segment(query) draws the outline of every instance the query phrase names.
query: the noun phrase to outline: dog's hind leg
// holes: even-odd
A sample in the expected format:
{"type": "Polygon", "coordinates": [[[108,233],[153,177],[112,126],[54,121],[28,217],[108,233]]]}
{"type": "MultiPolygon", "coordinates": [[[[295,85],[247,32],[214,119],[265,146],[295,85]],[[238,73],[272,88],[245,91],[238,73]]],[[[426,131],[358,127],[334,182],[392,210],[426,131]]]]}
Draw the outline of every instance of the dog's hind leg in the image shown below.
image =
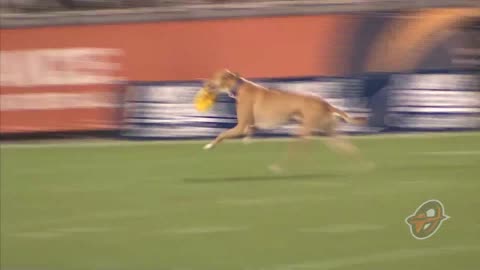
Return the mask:
{"type": "Polygon", "coordinates": [[[342,136],[338,133],[336,129],[337,123],[336,121],[332,121],[325,130],[326,134],[325,142],[328,148],[337,153],[351,158],[358,162],[358,164],[363,165],[366,169],[370,169],[374,168],[374,164],[372,161],[368,161],[361,153],[359,149],[351,142],[346,138],[342,136]]]}
{"type": "Polygon", "coordinates": [[[375,168],[375,164],[373,161],[369,160],[362,155],[360,151],[355,145],[345,138],[340,136],[336,135],[334,136],[330,136],[326,138],[326,145],[332,150],[337,153],[348,157],[354,160],[356,165],[354,166],[360,166],[360,170],[364,171],[368,171],[375,168]]]}
{"type": "Polygon", "coordinates": [[[347,155],[353,157],[359,157],[360,153],[357,147],[345,138],[341,137],[337,130],[338,120],[332,117],[332,119],[327,122],[324,127],[325,133],[327,137],[325,141],[327,146],[333,151],[340,154],[347,155]]]}
{"type": "Polygon", "coordinates": [[[292,162],[296,160],[300,160],[300,157],[304,157],[310,147],[311,138],[310,138],[313,134],[313,128],[307,126],[303,126],[300,130],[298,134],[296,135],[297,139],[293,142],[289,144],[288,148],[284,156],[278,162],[271,165],[269,167],[270,170],[276,173],[279,173],[283,171],[287,164],[292,164],[292,162]]]}
{"type": "Polygon", "coordinates": [[[346,139],[342,137],[337,134],[333,135],[329,135],[326,139],[326,145],[332,150],[337,153],[350,156],[351,157],[358,159],[360,158],[360,152],[358,148],[349,141],[346,139]]]}

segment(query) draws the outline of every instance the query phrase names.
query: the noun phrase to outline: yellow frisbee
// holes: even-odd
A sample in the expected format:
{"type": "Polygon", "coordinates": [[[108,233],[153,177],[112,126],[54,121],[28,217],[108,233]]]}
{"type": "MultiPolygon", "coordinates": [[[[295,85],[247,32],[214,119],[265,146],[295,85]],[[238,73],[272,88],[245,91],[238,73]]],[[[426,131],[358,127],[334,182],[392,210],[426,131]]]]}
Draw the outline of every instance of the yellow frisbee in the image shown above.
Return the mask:
{"type": "Polygon", "coordinates": [[[195,97],[195,99],[194,103],[195,107],[198,111],[203,112],[207,111],[212,108],[215,102],[216,96],[216,94],[211,93],[202,88],[197,94],[195,97]]]}

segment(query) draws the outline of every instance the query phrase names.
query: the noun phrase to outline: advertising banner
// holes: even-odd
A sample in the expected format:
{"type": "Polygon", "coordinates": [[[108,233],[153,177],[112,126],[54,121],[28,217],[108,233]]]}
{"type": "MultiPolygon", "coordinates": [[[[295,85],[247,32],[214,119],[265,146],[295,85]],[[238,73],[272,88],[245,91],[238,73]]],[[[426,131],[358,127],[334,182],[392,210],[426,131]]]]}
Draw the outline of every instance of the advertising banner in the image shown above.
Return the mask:
{"type": "MultiPolygon", "coordinates": [[[[353,116],[367,116],[370,122],[365,127],[342,123],[339,128],[341,132],[349,134],[410,131],[459,130],[474,130],[480,128],[480,75],[468,73],[445,74],[439,73],[429,73],[425,74],[387,74],[347,78],[305,78],[256,81],[265,86],[284,90],[318,95],[353,116]]],[[[201,87],[200,83],[190,82],[186,83],[132,83],[128,88],[125,99],[123,135],[132,138],[193,138],[212,137],[236,125],[235,100],[225,95],[219,96],[217,103],[211,111],[204,113],[196,111],[193,105],[194,96],[201,87]]],[[[256,136],[284,136],[292,134],[297,126],[293,123],[274,130],[260,130],[256,136]]]]}
{"type": "Polygon", "coordinates": [[[9,50],[3,51],[3,45],[0,54],[0,133],[24,133],[41,132],[114,129],[118,127],[119,119],[116,115],[118,110],[120,93],[116,86],[122,79],[119,62],[122,57],[122,52],[111,48],[94,48],[90,47],[76,48],[47,49],[9,50]]]}
{"type": "Polygon", "coordinates": [[[402,74],[392,75],[385,87],[379,89],[375,95],[386,95],[385,104],[379,103],[373,103],[374,106],[384,106],[386,109],[384,115],[382,115],[384,120],[383,125],[388,131],[434,131],[457,130],[468,130],[480,128],[480,73],[458,74],[402,74]]]}
{"type": "MultiPolygon", "coordinates": [[[[198,112],[194,107],[193,102],[194,98],[201,86],[200,82],[188,82],[186,83],[132,83],[127,89],[124,102],[124,110],[123,135],[128,137],[147,138],[196,138],[216,136],[220,132],[236,125],[236,109],[235,100],[225,94],[220,94],[213,109],[207,112],[198,112]]],[[[334,105],[346,111],[353,116],[368,116],[369,112],[367,105],[367,100],[363,92],[362,81],[358,79],[328,78],[292,78],[280,80],[262,80],[258,82],[266,86],[294,92],[306,92],[324,97],[334,105]]],[[[288,135],[295,129],[295,124],[291,123],[273,130],[259,130],[256,135],[263,136],[283,136],[288,135]]],[[[369,127],[357,126],[345,124],[340,127],[341,130],[352,132],[368,132],[373,130],[369,127]]]]}
{"type": "Polygon", "coordinates": [[[1,108],[0,119],[3,133],[11,133],[69,131],[96,130],[110,130],[118,128],[118,121],[121,119],[118,114],[119,98],[114,92],[115,91],[93,86],[91,88],[81,87],[73,87],[66,91],[47,89],[43,92],[37,91],[18,93],[8,93],[0,95],[0,106],[1,108]]]}

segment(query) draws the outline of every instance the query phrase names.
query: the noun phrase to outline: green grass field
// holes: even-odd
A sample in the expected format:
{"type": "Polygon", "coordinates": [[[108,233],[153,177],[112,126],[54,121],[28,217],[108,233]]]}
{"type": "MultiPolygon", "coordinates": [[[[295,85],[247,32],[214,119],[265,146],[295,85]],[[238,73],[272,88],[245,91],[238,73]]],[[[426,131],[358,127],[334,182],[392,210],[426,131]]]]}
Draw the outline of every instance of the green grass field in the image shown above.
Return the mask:
{"type": "Polygon", "coordinates": [[[479,269],[480,239],[480,133],[409,137],[366,137],[353,140],[379,167],[369,172],[357,170],[358,165],[342,157],[334,155],[319,141],[315,142],[311,158],[298,163],[282,176],[273,175],[266,169],[287,147],[287,142],[259,141],[247,146],[236,142],[226,143],[209,152],[200,149],[204,143],[128,143],[68,145],[1,146],[1,270],[8,270],[316,270],[325,269],[358,270],[443,269],[470,270],[479,269]],[[404,219],[428,198],[443,201],[447,215],[451,216],[431,238],[419,241],[413,238],[404,219]]]}

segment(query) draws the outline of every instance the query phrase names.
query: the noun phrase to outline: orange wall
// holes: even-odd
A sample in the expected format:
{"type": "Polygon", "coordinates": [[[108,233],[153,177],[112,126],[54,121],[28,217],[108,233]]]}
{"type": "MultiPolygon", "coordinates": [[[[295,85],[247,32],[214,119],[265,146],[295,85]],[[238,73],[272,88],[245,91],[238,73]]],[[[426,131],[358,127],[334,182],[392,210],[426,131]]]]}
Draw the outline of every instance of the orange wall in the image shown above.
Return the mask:
{"type": "Polygon", "coordinates": [[[348,57],[349,49],[344,45],[352,43],[348,38],[352,38],[355,24],[355,17],[347,15],[321,15],[309,16],[233,19],[204,21],[165,22],[140,24],[76,26],[23,29],[1,29],[1,50],[16,50],[46,48],[92,47],[119,48],[125,53],[125,59],[122,65],[128,78],[135,80],[187,80],[207,76],[214,70],[225,67],[236,70],[249,77],[269,77],[315,75],[334,75],[340,73],[343,66],[342,59],[348,57]]]}
{"type": "Polygon", "coordinates": [[[26,103],[22,105],[15,104],[12,109],[1,109],[0,133],[9,132],[57,131],[112,128],[118,125],[116,106],[70,108],[62,105],[63,100],[56,100],[52,93],[66,93],[79,94],[87,99],[93,94],[105,92],[115,93],[113,85],[120,79],[157,81],[192,80],[208,77],[215,70],[226,68],[236,71],[247,77],[277,77],[323,75],[341,75],[346,65],[342,62],[349,58],[356,17],[345,15],[321,15],[284,17],[231,19],[203,21],[189,21],[146,23],[9,29],[0,29],[0,42],[2,55],[0,72],[3,79],[10,78],[8,83],[5,79],[0,86],[0,94],[7,100],[22,101],[22,95],[30,95],[41,104],[26,103]],[[89,79],[103,73],[113,79],[109,81],[89,79]],[[101,53],[103,49],[115,50],[115,54],[101,53]],[[55,50],[45,52],[46,48],[55,50]],[[85,81],[77,79],[85,77],[85,81]]]}

